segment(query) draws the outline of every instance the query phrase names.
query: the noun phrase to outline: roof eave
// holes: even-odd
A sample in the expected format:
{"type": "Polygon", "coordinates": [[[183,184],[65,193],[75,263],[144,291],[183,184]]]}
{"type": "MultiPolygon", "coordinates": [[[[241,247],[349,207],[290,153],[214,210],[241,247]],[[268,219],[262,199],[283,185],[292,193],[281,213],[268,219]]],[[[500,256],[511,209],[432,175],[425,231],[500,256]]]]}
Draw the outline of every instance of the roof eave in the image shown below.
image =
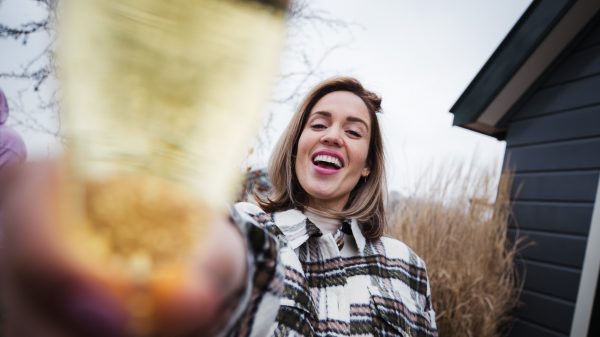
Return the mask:
{"type": "Polygon", "coordinates": [[[449,111],[454,114],[454,125],[460,126],[498,138],[504,136],[504,131],[495,131],[503,129],[497,127],[498,122],[505,116],[513,105],[542,74],[565,46],[565,43],[559,44],[552,42],[548,37],[557,36],[564,36],[556,28],[574,7],[580,7],[579,13],[582,7],[594,7],[594,0],[564,0],[560,1],[534,1],[528,8],[449,111]],[[545,56],[548,60],[541,62],[532,59],[532,55],[545,56]],[[538,53],[541,47],[545,48],[544,53],[538,53]],[[535,67],[523,68],[528,64],[535,67]],[[547,49],[555,49],[548,54],[547,49]],[[554,56],[549,59],[548,55],[554,56]]]}

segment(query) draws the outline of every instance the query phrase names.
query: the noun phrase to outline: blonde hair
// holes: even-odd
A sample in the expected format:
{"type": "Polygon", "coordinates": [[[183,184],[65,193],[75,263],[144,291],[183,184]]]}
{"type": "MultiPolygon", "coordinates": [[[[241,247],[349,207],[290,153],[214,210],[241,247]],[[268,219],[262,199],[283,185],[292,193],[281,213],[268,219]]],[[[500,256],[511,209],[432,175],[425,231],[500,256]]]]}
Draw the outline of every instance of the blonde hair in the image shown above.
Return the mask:
{"type": "Polygon", "coordinates": [[[349,200],[342,211],[327,210],[310,208],[310,210],[321,215],[343,219],[356,218],[361,225],[363,235],[368,239],[377,239],[383,234],[385,223],[385,215],[384,202],[386,194],[385,169],[384,155],[382,138],[376,113],[381,111],[381,98],[376,94],[365,89],[359,81],[350,77],[337,77],[325,81],[317,85],[305,98],[294,115],[278,142],[270,159],[268,173],[272,186],[271,194],[266,198],[256,195],[259,204],[266,212],[275,212],[295,208],[302,210],[308,209],[308,195],[301,186],[297,178],[294,165],[298,142],[305,125],[307,117],[314,106],[320,99],[331,92],[342,91],[348,91],[362,99],[369,111],[372,129],[369,145],[369,153],[367,157],[367,164],[371,173],[366,177],[361,178],[350,194],[349,200]]]}

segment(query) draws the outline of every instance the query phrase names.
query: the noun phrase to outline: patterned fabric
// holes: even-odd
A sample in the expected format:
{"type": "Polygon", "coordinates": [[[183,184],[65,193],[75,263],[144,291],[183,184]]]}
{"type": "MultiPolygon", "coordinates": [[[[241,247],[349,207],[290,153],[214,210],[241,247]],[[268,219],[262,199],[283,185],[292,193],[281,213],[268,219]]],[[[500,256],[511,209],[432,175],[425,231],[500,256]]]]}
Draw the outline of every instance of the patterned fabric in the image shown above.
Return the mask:
{"type": "Polygon", "coordinates": [[[254,256],[271,256],[272,260],[257,266],[252,277],[249,299],[236,326],[228,334],[233,336],[437,336],[434,311],[431,305],[430,291],[424,262],[409,248],[400,241],[385,237],[370,241],[365,239],[360,230],[360,225],[354,220],[346,220],[338,231],[332,234],[324,234],[301,212],[294,209],[279,213],[267,214],[256,206],[248,203],[238,203],[235,207],[243,233],[261,233],[259,247],[268,240],[270,253],[264,255],[251,236],[248,243],[255,249],[254,256]]]}

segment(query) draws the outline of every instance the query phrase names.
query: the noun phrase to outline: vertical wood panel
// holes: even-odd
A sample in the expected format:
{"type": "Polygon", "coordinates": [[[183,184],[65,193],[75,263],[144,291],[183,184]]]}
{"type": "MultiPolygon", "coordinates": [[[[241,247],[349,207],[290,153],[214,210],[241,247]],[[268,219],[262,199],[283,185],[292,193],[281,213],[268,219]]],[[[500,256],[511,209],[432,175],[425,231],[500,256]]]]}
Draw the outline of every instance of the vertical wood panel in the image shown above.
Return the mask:
{"type": "Polygon", "coordinates": [[[600,336],[600,290],[599,292],[600,286],[600,275],[599,275],[596,286],[596,290],[591,318],[591,321],[588,332],[588,336],[600,336]]]}
{"type": "Polygon", "coordinates": [[[571,331],[571,335],[575,336],[588,334],[588,329],[593,310],[594,304],[593,294],[597,293],[598,289],[598,277],[600,273],[600,184],[597,188],[597,195],[592,216],[589,234],[587,238],[588,243],[586,247],[584,264],[582,265],[581,277],[573,320],[573,328],[571,331]]]}

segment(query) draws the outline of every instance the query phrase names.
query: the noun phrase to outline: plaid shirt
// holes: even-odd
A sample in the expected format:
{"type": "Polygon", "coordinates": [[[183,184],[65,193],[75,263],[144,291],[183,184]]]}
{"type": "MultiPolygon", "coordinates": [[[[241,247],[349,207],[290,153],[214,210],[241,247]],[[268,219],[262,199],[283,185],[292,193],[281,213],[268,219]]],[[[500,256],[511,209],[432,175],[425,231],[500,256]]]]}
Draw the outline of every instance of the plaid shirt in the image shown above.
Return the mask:
{"type": "Polygon", "coordinates": [[[245,295],[241,299],[234,325],[227,329],[232,336],[437,336],[435,314],[431,305],[430,289],[424,263],[413,251],[400,241],[385,237],[370,241],[365,239],[356,220],[344,221],[341,229],[332,234],[325,234],[301,212],[294,209],[269,215],[252,203],[238,203],[231,215],[248,239],[250,253],[248,285],[245,295]]]}

